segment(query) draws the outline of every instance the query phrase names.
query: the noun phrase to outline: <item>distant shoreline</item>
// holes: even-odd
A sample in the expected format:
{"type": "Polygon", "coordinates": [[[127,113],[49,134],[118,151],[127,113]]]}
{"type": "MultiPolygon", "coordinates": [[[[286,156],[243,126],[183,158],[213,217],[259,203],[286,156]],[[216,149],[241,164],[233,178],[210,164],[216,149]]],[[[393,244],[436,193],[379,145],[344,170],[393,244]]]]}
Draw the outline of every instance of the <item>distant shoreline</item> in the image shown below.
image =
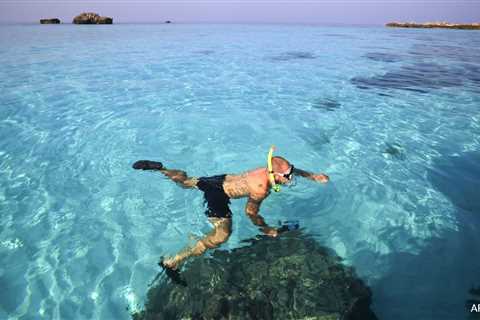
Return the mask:
{"type": "Polygon", "coordinates": [[[420,23],[408,22],[404,23],[400,22],[391,22],[386,24],[387,27],[411,28],[436,28],[453,29],[480,30],[480,23],[462,24],[442,22],[434,22],[420,23]]]}
{"type": "MultiPolygon", "coordinates": [[[[480,23],[464,24],[436,23],[418,23],[410,22],[406,23],[396,22],[392,22],[385,24],[352,24],[330,23],[271,23],[249,22],[232,22],[228,23],[222,22],[192,22],[178,21],[170,24],[163,22],[116,22],[115,25],[163,25],[167,24],[169,25],[173,24],[180,25],[237,25],[260,26],[304,26],[315,27],[338,28],[383,28],[387,27],[408,28],[417,28],[430,29],[435,28],[452,29],[475,30],[480,30],[480,23]]],[[[5,26],[25,26],[38,25],[38,22],[17,22],[5,21],[0,23],[0,27],[5,26]]],[[[75,25],[73,22],[63,22],[55,25],[57,26],[61,25],[66,26],[75,25]]]]}

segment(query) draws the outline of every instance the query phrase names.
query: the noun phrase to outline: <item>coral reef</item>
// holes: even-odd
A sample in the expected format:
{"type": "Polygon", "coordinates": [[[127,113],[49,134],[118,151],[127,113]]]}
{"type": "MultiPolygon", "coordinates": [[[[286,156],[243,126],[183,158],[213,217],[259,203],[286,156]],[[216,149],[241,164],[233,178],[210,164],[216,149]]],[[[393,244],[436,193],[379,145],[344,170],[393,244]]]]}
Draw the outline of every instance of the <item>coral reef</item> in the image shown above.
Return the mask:
{"type": "Polygon", "coordinates": [[[372,294],[370,290],[355,274],[353,268],[343,265],[340,258],[330,250],[321,246],[312,238],[303,234],[301,229],[284,233],[279,238],[260,237],[246,241],[246,246],[229,251],[214,250],[212,257],[198,257],[187,264],[182,272],[182,277],[188,282],[186,287],[169,282],[165,277],[156,276],[160,279],[149,288],[144,309],[131,315],[134,320],[193,319],[322,319],[366,320],[377,319],[370,307],[372,294]]]}

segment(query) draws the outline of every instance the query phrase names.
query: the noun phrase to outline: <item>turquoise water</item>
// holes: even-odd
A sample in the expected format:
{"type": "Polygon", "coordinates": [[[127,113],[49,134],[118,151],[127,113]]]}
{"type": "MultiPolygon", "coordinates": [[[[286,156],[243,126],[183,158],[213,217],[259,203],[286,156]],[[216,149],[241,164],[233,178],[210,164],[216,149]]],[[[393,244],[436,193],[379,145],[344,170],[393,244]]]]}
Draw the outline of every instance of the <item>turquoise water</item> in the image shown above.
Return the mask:
{"type": "MultiPolygon", "coordinates": [[[[268,223],[295,218],[323,244],[335,250],[373,288],[375,313],[382,319],[464,319],[468,288],[480,282],[480,33],[474,31],[263,25],[143,25],[76,26],[0,25],[0,319],[129,319],[127,308],[134,309],[143,303],[148,285],[159,270],[156,263],[161,255],[172,254],[209,230],[200,191],[182,189],[158,174],[131,170],[131,164],[138,159],[160,160],[168,167],[183,169],[193,176],[234,173],[265,165],[269,145],[276,144],[278,152],[300,168],[329,174],[332,182],[326,186],[299,179],[297,185],[265,200],[261,210],[268,223]]],[[[224,249],[239,247],[242,240],[258,233],[243,212],[244,199],[232,202],[234,231],[224,249]]]]}

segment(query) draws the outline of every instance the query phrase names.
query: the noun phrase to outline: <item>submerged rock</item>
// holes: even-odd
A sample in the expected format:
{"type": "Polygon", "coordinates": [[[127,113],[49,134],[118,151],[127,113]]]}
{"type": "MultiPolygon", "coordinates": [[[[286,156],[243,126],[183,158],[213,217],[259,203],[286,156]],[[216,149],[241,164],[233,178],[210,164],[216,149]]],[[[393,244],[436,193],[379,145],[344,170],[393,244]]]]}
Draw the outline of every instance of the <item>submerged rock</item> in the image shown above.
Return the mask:
{"type": "Polygon", "coordinates": [[[321,246],[312,238],[304,235],[299,230],[286,233],[277,238],[262,237],[248,241],[249,245],[229,251],[215,251],[212,257],[200,257],[193,260],[185,266],[182,275],[187,283],[186,287],[174,284],[162,278],[149,289],[144,310],[131,314],[134,320],[159,319],[319,319],[340,319],[363,320],[378,319],[370,309],[371,299],[371,291],[355,274],[353,269],[342,264],[341,259],[326,248],[321,246]]]}
{"type": "Polygon", "coordinates": [[[289,51],[291,52],[286,52],[276,56],[269,58],[273,61],[286,61],[295,60],[297,59],[302,60],[315,59],[316,57],[313,53],[309,52],[297,51],[289,51]]]}
{"type": "Polygon", "coordinates": [[[331,99],[318,99],[312,103],[312,107],[316,109],[322,109],[328,111],[334,111],[339,108],[340,108],[341,104],[335,100],[331,99]]]}
{"type": "Polygon", "coordinates": [[[400,145],[396,143],[391,143],[393,144],[387,143],[386,144],[386,148],[383,153],[387,155],[389,155],[399,160],[405,160],[405,152],[404,148],[400,145]]]}
{"type": "Polygon", "coordinates": [[[59,24],[62,22],[57,18],[51,18],[47,19],[40,19],[40,24],[59,24]]]}
{"type": "Polygon", "coordinates": [[[111,24],[113,23],[113,19],[109,17],[103,17],[98,15],[98,14],[89,12],[91,13],[82,13],[74,18],[73,21],[74,24],[111,24]]]}
{"type": "Polygon", "coordinates": [[[371,60],[376,61],[387,63],[392,63],[401,61],[400,55],[387,53],[377,52],[370,52],[363,56],[366,58],[371,60]]]}
{"type": "Polygon", "coordinates": [[[464,86],[465,80],[469,80],[468,75],[468,69],[461,68],[456,65],[452,65],[446,66],[441,64],[429,62],[418,62],[411,64],[403,64],[399,69],[388,71],[384,74],[367,77],[359,76],[353,78],[349,81],[360,89],[393,89],[402,90],[420,93],[427,93],[431,90],[464,86]]]}

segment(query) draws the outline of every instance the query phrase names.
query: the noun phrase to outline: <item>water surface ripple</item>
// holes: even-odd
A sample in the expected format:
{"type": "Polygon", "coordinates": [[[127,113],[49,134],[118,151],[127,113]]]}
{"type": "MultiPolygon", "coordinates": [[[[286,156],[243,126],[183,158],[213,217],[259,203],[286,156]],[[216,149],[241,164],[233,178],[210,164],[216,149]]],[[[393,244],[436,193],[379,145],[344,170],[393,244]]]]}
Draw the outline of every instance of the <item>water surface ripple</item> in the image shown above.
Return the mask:
{"type": "MultiPolygon", "coordinates": [[[[341,28],[310,26],[180,25],[45,26],[0,25],[0,241],[0,319],[128,319],[127,305],[131,310],[144,302],[147,286],[158,271],[156,263],[160,255],[171,254],[209,230],[199,191],[181,189],[155,172],[135,172],[130,166],[136,159],[154,159],[197,176],[239,172],[265,164],[268,147],[272,144],[297,167],[330,174],[331,184],[324,186],[300,179],[295,187],[270,196],[261,209],[268,222],[297,218],[306,230],[346,259],[373,288],[375,311],[381,319],[465,319],[464,303],[470,286],[479,285],[480,255],[480,217],[478,195],[480,188],[480,34],[472,31],[438,30],[406,30],[375,28],[341,28]]],[[[225,248],[234,248],[257,232],[243,213],[244,199],[232,202],[234,231],[225,248]]]]}

